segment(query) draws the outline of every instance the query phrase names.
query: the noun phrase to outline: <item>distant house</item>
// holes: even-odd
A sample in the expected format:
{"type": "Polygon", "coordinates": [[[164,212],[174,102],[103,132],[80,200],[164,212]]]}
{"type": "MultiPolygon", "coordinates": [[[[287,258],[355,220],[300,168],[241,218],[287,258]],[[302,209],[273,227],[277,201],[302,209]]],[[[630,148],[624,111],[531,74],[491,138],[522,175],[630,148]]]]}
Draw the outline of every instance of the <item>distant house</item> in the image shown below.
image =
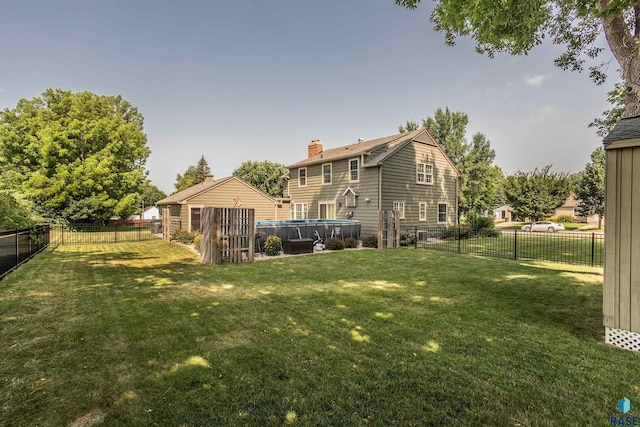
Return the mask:
{"type": "Polygon", "coordinates": [[[516,219],[513,213],[513,209],[508,205],[503,205],[493,210],[493,217],[495,222],[510,222],[516,219]]]}
{"type": "Polygon", "coordinates": [[[454,225],[457,217],[457,193],[459,173],[451,161],[426,129],[409,132],[325,150],[323,144],[317,139],[308,144],[308,158],[288,166],[289,172],[285,193],[290,200],[291,219],[352,219],[362,221],[362,235],[376,234],[377,230],[377,214],[379,210],[396,210],[399,214],[401,226],[441,226],[454,225]]]}
{"type": "Polygon", "coordinates": [[[160,218],[160,214],[157,206],[156,206],[150,205],[152,206],[146,206],[143,211],[142,215],[138,214],[132,216],[127,219],[131,220],[147,220],[158,219],[160,218]]]}
{"type": "Polygon", "coordinates": [[[562,206],[556,209],[552,215],[553,217],[557,218],[563,215],[575,217],[577,221],[581,222],[590,223],[598,223],[599,217],[597,214],[586,217],[580,215],[578,208],[581,201],[576,199],[574,195],[570,195],[566,200],[562,206]]]}
{"type": "Polygon", "coordinates": [[[204,182],[195,185],[159,201],[155,204],[161,209],[170,208],[171,221],[178,224],[181,229],[192,231],[198,231],[200,226],[200,213],[202,208],[207,206],[227,208],[238,207],[255,209],[255,220],[280,219],[289,219],[288,209],[282,209],[282,202],[264,193],[240,179],[233,176],[214,180],[213,175],[207,175],[204,182]]]}

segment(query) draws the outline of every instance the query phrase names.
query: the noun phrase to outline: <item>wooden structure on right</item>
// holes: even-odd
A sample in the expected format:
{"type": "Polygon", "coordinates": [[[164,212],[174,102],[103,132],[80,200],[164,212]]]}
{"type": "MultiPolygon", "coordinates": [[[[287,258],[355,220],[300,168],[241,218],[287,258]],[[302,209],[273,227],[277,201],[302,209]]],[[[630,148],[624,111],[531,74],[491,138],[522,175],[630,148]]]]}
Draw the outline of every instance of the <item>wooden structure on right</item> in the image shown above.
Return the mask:
{"type": "Polygon", "coordinates": [[[603,322],[606,329],[605,342],[627,349],[640,351],[640,116],[621,119],[604,140],[606,155],[606,206],[605,214],[606,222],[603,300],[603,322]]]}
{"type": "Polygon", "coordinates": [[[400,245],[400,232],[399,215],[397,211],[378,211],[378,231],[377,235],[378,243],[378,249],[389,249],[398,248],[400,245]]]}

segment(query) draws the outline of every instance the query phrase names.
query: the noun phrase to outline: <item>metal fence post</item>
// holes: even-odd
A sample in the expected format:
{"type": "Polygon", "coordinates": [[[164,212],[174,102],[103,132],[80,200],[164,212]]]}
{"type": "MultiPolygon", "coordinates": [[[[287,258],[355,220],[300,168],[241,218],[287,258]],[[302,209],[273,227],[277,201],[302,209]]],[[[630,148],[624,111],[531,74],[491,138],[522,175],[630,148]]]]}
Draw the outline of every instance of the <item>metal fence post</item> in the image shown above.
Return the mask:
{"type": "Polygon", "coordinates": [[[591,247],[591,264],[592,268],[594,266],[595,256],[595,232],[592,232],[591,247]]]}
{"type": "Polygon", "coordinates": [[[114,243],[117,243],[118,242],[117,237],[117,226],[118,225],[114,224],[114,243]]]}
{"type": "Polygon", "coordinates": [[[514,260],[517,260],[517,230],[514,230],[514,260]]]}
{"type": "Polygon", "coordinates": [[[461,242],[460,227],[457,227],[458,236],[458,247],[457,251],[459,255],[461,252],[461,242]]]}
{"type": "Polygon", "coordinates": [[[418,240],[417,238],[418,228],[416,225],[414,228],[414,249],[418,249],[418,240]]]}
{"type": "Polygon", "coordinates": [[[16,258],[16,268],[19,264],[19,231],[16,227],[15,232],[15,240],[16,258]]]}

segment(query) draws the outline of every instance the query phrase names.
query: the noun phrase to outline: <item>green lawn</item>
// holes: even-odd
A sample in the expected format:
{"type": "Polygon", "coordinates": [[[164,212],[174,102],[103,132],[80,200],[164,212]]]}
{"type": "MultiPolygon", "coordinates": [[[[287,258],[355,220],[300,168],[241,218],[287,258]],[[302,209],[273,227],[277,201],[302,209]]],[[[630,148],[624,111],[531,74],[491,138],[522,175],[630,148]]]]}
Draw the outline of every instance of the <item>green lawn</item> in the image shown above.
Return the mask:
{"type": "Polygon", "coordinates": [[[193,426],[216,425],[508,425],[609,425],[609,417],[617,415],[616,401],[626,395],[632,402],[632,414],[640,400],[640,355],[603,344],[601,269],[537,263],[405,249],[346,251],[223,266],[203,266],[188,249],[159,241],[137,243],[59,247],[39,255],[0,282],[0,384],[0,426],[42,426],[91,425],[91,420],[107,425],[193,426]]]}

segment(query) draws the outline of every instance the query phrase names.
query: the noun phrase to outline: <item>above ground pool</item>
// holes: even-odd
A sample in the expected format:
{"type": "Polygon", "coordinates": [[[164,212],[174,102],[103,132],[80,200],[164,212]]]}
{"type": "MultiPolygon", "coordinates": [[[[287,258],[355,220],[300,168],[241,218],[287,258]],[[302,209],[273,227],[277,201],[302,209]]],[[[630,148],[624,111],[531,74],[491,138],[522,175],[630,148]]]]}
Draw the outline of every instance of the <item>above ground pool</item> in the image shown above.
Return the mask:
{"type": "Polygon", "coordinates": [[[350,238],[354,238],[359,240],[361,227],[360,221],[354,220],[314,219],[306,220],[274,220],[256,221],[256,233],[258,233],[261,246],[264,242],[264,240],[268,235],[273,235],[277,236],[284,241],[294,239],[306,238],[317,239],[316,230],[322,239],[327,239],[332,237],[336,237],[341,239],[350,238]]]}

